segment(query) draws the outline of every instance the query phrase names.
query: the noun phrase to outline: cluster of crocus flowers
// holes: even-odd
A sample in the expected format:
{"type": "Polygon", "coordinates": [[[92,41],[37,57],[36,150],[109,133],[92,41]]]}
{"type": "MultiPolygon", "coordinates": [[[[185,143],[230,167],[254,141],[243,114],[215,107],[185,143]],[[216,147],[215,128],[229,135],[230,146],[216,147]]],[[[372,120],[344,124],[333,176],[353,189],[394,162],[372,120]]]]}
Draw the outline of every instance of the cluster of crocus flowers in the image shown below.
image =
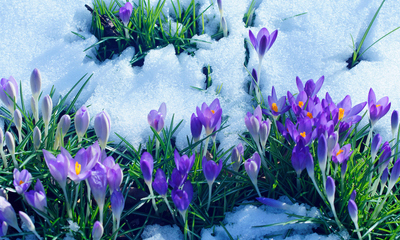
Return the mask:
{"type": "MultiPolygon", "coordinates": [[[[252,44],[258,55],[259,61],[258,69],[257,72],[258,73],[257,77],[258,81],[260,80],[261,68],[262,61],[266,52],[271,48],[275,41],[278,33],[278,29],[274,31],[270,34],[267,28],[262,28],[258,33],[256,38],[251,30],[249,30],[249,37],[252,44]]],[[[261,102],[260,93],[258,82],[256,82],[256,86],[255,89],[257,101],[259,103],[261,102]]]]}

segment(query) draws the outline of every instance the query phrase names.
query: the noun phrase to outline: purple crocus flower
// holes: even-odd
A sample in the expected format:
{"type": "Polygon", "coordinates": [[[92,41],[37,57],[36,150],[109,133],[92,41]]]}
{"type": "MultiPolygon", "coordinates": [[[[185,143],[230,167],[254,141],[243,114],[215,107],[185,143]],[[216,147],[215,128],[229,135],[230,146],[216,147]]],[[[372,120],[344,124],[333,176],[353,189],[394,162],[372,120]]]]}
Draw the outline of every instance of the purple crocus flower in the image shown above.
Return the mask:
{"type": "Polygon", "coordinates": [[[349,214],[353,222],[356,223],[358,222],[358,209],[356,204],[354,200],[350,199],[348,204],[348,208],[349,214]]]}
{"type": "Polygon", "coordinates": [[[309,151],[309,147],[305,147],[303,141],[299,141],[293,149],[292,153],[291,162],[292,160],[292,165],[296,172],[298,177],[299,177],[301,173],[306,167],[307,160],[312,157],[309,151]]]}
{"type": "Polygon", "coordinates": [[[117,162],[116,164],[107,170],[107,181],[109,185],[111,195],[114,191],[120,190],[119,189],[123,179],[123,174],[122,169],[121,169],[119,164],[117,162]]]}
{"type": "Polygon", "coordinates": [[[260,202],[268,206],[284,210],[288,210],[290,207],[291,206],[285,203],[274,199],[262,197],[257,197],[256,199],[260,202]]]}
{"type": "Polygon", "coordinates": [[[217,164],[212,160],[209,161],[205,158],[207,157],[203,157],[202,163],[202,167],[204,175],[209,185],[212,185],[215,180],[218,176],[222,168],[223,163],[221,162],[218,164],[217,164]]]}
{"type": "Polygon", "coordinates": [[[378,164],[378,173],[381,174],[382,174],[383,170],[389,165],[391,156],[391,149],[389,143],[386,141],[382,146],[382,153],[379,159],[378,164]]]}
{"type": "Polygon", "coordinates": [[[195,143],[196,142],[200,140],[200,138],[202,130],[202,124],[199,118],[193,113],[191,117],[190,128],[191,126],[191,132],[195,143]]]}
{"type": "Polygon", "coordinates": [[[256,152],[255,152],[252,157],[246,160],[244,164],[245,165],[245,169],[250,179],[256,187],[257,189],[257,179],[258,175],[261,165],[261,159],[258,153],[256,152]]]}
{"type": "Polygon", "coordinates": [[[250,112],[247,112],[247,113],[244,120],[245,120],[245,124],[248,130],[252,137],[256,142],[256,144],[259,140],[259,132],[262,119],[262,113],[261,108],[259,105],[255,108],[253,116],[250,112]]]}
{"type": "Polygon", "coordinates": [[[186,173],[182,173],[175,168],[172,172],[171,174],[171,178],[169,180],[169,184],[174,188],[172,189],[176,189],[182,186],[186,180],[187,176],[187,174],[186,173]]]}
{"type": "Polygon", "coordinates": [[[16,190],[18,194],[22,194],[27,191],[31,184],[32,175],[25,169],[24,168],[21,172],[16,168],[14,168],[13,175],[14,179],[13,182],[15,189],[16,190]]]}
{"type": "Polygon", "coordinates": [[[183,216],[186,212],[189,206],[193,196],[193,187],[190,181],[186,181],[182,188],[183,189],[176,189],[172,190],[171,195],[173,201],[178,210],[182,215],[183,216]]]}
{"type": "Polygon", "coordinates": [[[207,137],[208,136],[213,133],[214,130],[218,124],[219,123],[220,125],[221,120],[222,110],[220,106],[219,100],[217,97],[209,106],[204,102],[202,105],[201,109],[197,106],[196,111],[198,117],[205,129],[206,133],[207,137]]]}
{"type": "Polygon", "coordinates": [[[82,148],[78,152],[75,157],[75,158],[70,157],[69,153],[65,153],[63,154],[67,156],[69,155],[70,166],[68,174],[68,177],[72,180],[77,184],[78,184],[83,180],[87,179],[91,174],[91,170],[97,162],[100,156],[101,152],[99,147],[97,152],[93,155],[90,151],[94,148],[90,148],[86,149],[82,148]]]}
{"type": "Polygon", "coordinates": [[[381,177],[382,185],[386,184],[388,177],[388,168],[385,168],[383,172],[381,177]]]}
{"type": "Polygon", "coordinates": [[[159,111],[153,110],[151,110],[147,117],[149,125],[155,129],[157,133],[160,133],[164,126],[164,124],[165,118],[167,113],[166,104],[163,102],[158,110],[159,111]]]}
{"type": "Polygon", "coordinates": [[[92,236],[93,240],[100,240],[104,232],[104,229],[102,223],[98,221],[96,221],[93,226],[92,232],[92,236]]]}
{"type": "Polygon", "coordinates": [[[306,92],[308,98],[312,98],[313,99],[317,94],[321,88],[324,82],[324,76],[321,76],[317,81],[315,84],[313,79],[309,79],[305,84],[305,86],[303,86],[303,83],[299,77],[296,77],[296,82],[299,92],[304,91],[306,92]]]}
{"type": "Polygon", "coordinates": [[[257,53],[259,58],[260,63],[261,62],[266,52],[271,48],[275,41],[278,33],[278,29],[274,31],[270,34],[267,28],[262,28],[258,33],[256,38],[252,32],[253,31],[249,30],[249,38],[257,53]]]}
{"type": "Polygon", "coordinates": [[[6,222],[9,226],[11,226],[20,232],[22,232],[18,225],[18,223],[15,211],[12,206],[5,198],[0,196],[0,221],[6,222]]]}
{"type": "Polygon", "coordinates": [[[68,175],[70,164],[70,162],[66,155],[60,154],[59,153],[56,157],[45,149],[42,149],[46,164],[48,167],[53,178],[60,184],[61,188],[65,189],[67,177],[68,175]]]}
{"type": "Polygon", "coordinates": [[[350,199],[354,201],[355,201],[357,193],[356,190],[353,190],[353,191],[350,196],[350,199]]]}
{"type": "Polygon", "coordinates": [[[354,151],[350,151],[351,145],[352,144],[347,144],[341,148],[340,148],[339,144],[336,144],[335,148],[332,151],[332,161],[336,164],[341,164],[347,160],[351,155],[353,152],[354,151]]]}
{"type": "Polygon", "coordinates": [[[91,189],[94,198],[99,208],[100,216],[100,222],[104,221],[103,220],[103,214],[104,204],[107,186],[107,171],[105,166],[99,162],[98,161],[91,171],[91,175],[88,179],[89,185],[91,189]]]}
{"type": "Polygon", "coordinates": [[[32,72],[30,78],[30,85],[32,94],[34,99],[37,101],[40,94],[41,88],[41,76],[40,72],[36,67],[32,72]]]}
{"type": "Polygon", "coordinates": [[[326,186],[326,192],[328,200],[331,204],[333,204],[335,195],[335,183],[333,178],[329,176],[327,177],[326,186]]]}
{"type": "Polygon", "coordinates": [[[256,69],[253,68],[251,75],[252,79],[251,77],[251,82],[249,92],[250,96],[257,85],[258,87],[258,77],[256,69]]]}
{"type": "Polygon", "coordinates": [[[338,114],[338,120],[340,121],[357,122],[361,120],[361,116],[356,115],[361,112],[364,108],[367,102],[363,102],[352,107],[351,98],[348,94],[342,101],[337,104],[338,114]]]}
{"type": "Polygon", "coordinates": [[[308,98],[306,92],[304,91],[300,91],[296,98],[288,91],[287,94],[288,100],[294,113],[295,113],[297,117],[304,109],[307,103],[308,98]]]}
{"type": "Polygon", "coordinates": [[[400,159],[398,159],[395,163],[391,170],[391,172],[388,187],[388,193],[391,190],[397,181],[400,175],[400,159]]]}
{"type": "Polygon", "coordinates": [[[113,215],[117,221],[119,223],[123,209],[124,209],[125,201],[123,194],[119,191],[114,191],[111,195],[110,201],[111,203],[111,207],[113,215]]]}
{"type": "Polygon", "coordinates": [[[98,138],[99,144],[100,145],[102,150],[104,150],[107,144],[108,139],[110,134],[111,128],[111,123],[109,115],[104,111],[102,111],[96,115],[94,122],[94,126],[95,132],[98,138]]]}
{"type": "Polygon", "coordinates": [[[80,139],[84,136],[88,128],[90,120],[89,112],[85,106],[83,106],[76,112],[74,121],[76,133],[80,139]]]}
{"type": "Polygon", "coordinates": [[[322,134],[319,138],[318,142],[317,153],[319,163],[321,171],[321,172],[325,173],[327,161],[327,143],[326,138],[324,134],[322,134]]]}
{"type": "MultiPolygon", "coordinates": [[[[47,199],[44,188],[40,180],[38,179],[34,188],[35,189],[24,193],[26,201],[27,201],[30,206],[34,208],[35,212],[36,210],[36,209],[44,213],[47,213],[47,199]]],[[[38,212],[39,215],[43,215],[42,214],[38,212]]]]}
{"type": "Polygon", "coordinates": [[[374,161],[377,153],[381,144],[382,139],[380,135],[381,134],[376,134],[373,139],[371,145],[371,156],[372,162],[374,161]]]}
{"type": "Polygon", "coordinates": [[[0,221],[0,237],[2,237],[6,235],[7,235],[8,225],[5,221],[0,221]]]}
{"type": "Polygon", "coordinates": [[[193,154],[190,158],[186,155],[184,155],[180,156],[178,151],[175,148],[174,154],[174,158],[177,170],[183,174],[188,174],[192,167],[194,163],[195,159],[195,154],[193,154]]]}
{"type": "Polygon", "coordinates": [[[133,7],[131,3],[129,2],[127,2],[124,6],[119,9],[119,16],[124,24],[126,27],[129,22],[133,9],[133,7]]]}
{"type": "Polygon", "coordinates": [[[264,114],[270,115],[274,118],[276,119],[280,115],[284,113],[290,109],[290,106],[287,106],[286,103],[286,96],[283,96],[278,100],[274,86],[273,85],[271,96],[268,96],[268,103],[269,109],[264,109],[262,110],[264,114]]]}
{"type": "Polygon", "coordinates": [[[18,90],[18,85],[15,79],[11,76],[10,75],[9,79],[3,78],[1,79],[0,84],[1,89],[0,92],[0,98],[5,105],[9,109],[10,113],[13,113],[15,109],[14,108],[14,101],[15,103],[17,102],[18,90]]]}
{"type": "Polygon", "coordinates": [[[391,118],[391,123],[392,137],[395,138],[398,131],[399,123],[399,115],[398,111],[394,110],[392,113],[391,118]]]}
{"type": "Polygon", "coordinates": [[[144,152],[141,157],[140,162],[140,167],[145,181],[147,185],[151,184],[152,180],[152,176],[153,170],[154,162],[153,158],[151,154],[147,152],[144,152]]]}
{"type": "Polygon", "coordinates": [[[242,159],[242,157],[244,153],[244,149],[242,144],[240,143],[235,147],[234,147],[232,151],[231,156],[232,167],[235,172],[238,172],[242,159]]]}
{"type": "Polygon", "coordinates": [[[154,180],[152,184],[153,187],[156,192],[163,197],[167,197],[166,196],[168,189],[168,184],[166,180],[166,176],[164,172],[161,168],[158,168],[156,172],[154,180]]]}
{"type": "Polygon", "coordinates": [[[389,103],[389,98],[386,96],[377,101],[376,102],[376,97],[374,92],[371,87],[368,96],[368,104],[369,116],[371,124],[371,126],[375,126],[373,125],[388,112],[391,106],[391,103],[389,103]]]}

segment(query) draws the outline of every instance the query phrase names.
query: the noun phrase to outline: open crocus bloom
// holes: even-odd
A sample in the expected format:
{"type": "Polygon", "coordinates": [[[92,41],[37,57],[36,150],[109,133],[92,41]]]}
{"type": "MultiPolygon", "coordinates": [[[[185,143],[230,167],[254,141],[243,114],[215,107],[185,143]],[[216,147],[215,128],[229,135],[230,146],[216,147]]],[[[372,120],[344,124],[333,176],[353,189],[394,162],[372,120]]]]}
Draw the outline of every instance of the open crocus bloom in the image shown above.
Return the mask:
{"type": "Polygon", "coordinates": [[[196,108],[196,112],[198,116],[198,117],[205,129],[207,136],[211,134],[214,130],[218,124],[218,122],[220,126],[221,120],[222,110],[220,106],[219,100],[217,97],[209,106],[205,103],[203,103],[201,109],[198,107],[196,108]]]}
{"type": "Polygon", "coordinates": [[[160,133],[162,129],[164,126],[165,118],[167,113],[166,104],[163,102],[158,110],[159,111],[153,110],[151,110],[147,117],[149,125],[155,129],[157,133],[160,133]]]}
{"type": "Polygon", "coordinates": [[[372,126],[381,118],[388,112],[391,106],[391,103],[389,103],[389,98],[386,96],[377,101],[376,102],[376,97],[374,92],[371,87],[368,96],[368,105],[369,115],[371,123],[371,127],[372,126]]]}
{"type": "Polygon", "coordinates": [[[249,36],[250,40],[256,51],[259,57],[260,61],[261,61],[265,54],[272,46],[277,38],[278,30],[273,31],[271,35],[267,29],[268,28],[262,28],[258,33],[256,38],[252,32],[253,31],[249,30],[249,36]]]}

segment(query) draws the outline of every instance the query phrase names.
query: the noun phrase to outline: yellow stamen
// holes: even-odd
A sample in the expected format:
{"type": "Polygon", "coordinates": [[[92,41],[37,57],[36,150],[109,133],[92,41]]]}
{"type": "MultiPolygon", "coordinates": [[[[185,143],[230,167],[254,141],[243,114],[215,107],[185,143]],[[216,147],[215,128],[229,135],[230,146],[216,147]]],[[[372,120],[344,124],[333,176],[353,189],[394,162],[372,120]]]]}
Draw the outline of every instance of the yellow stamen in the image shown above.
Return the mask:
{"type": "Polygon", "coordinates": [[[377,107],[382,106],[379,104],[377,105],[375,106],[377,107]]]}
{"type": "Polygon", "coordinates": [[[304,139],[306,136],[306,132],[301,132],[300,134],[304,139]]]}
{"type": "Polygon", "coordinates": [[[25,182],[21,180],[20,180],[19,183],[19,185],[21,185],[25,182]]]}
{"type": "Polygon", "coordinates": [[[308,112],[307,115],[311,120],[313,117],[312,113],[308,112]]]}
{"type": "Polygon", "coordinates": [[[341,148],[336,154],[336,156],[340,155],[343,151],[341,148]]]}
{"type": "Polygon", "coordinates": [[[301,109],[304,105],[305,104],[301,101],[299,101],[298,105],[301,109]]]}
{"type": "Polygon", "coordinates": [[[272,110],[276,112],[278,112],[278,108],[276,103],[272,103],[272,110]]]}
{"type": "Polygon", "coordinates": [[[81,171],[81,165],[77,162],[76,161],[75,168],[76,174],[79,175],[81,171]]]}
{"type": "Polygon", "coordinates": [[[111,211],[111,205],[110,205],[108,207],[111,211]]]}
{"type": "Polygon", "coordinates": [[[341,120],[343,118],[345,110],[343,108],[339,108],[339,115],[338,119],[341,120]]]}
{"type": "Polygon", "coordinates": [[[210,111],[214,114],[215,114],[215,111],[213,110],[210,111]]]}

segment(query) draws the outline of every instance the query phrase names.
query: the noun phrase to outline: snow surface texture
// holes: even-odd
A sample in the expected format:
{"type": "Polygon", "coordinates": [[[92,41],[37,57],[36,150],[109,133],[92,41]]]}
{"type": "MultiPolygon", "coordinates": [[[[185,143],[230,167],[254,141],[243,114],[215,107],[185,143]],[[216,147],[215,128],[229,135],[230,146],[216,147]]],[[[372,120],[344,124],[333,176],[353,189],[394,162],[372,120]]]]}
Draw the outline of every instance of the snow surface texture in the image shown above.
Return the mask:
{"type": "MultiPolygon", "coordinates": [[[[151,51],[145,58],[144,66],[132,68],[128,63],[135,51],[131,48],[126,49],[119,57],[100,63],[85,56],[89,54],[94,60],[94,50],[82,51],[98,41],[90,32],[91,16],[84,6],[91,1],[84,0],[67,1],[62,4],[53,0],[10,1],[0,0],[0,61],[1,77],[13,76],[23,84],[24,99],[29,100],[30,95],[29,78],[32,70],[37,67],[42,73],[44,95],[48,93],[54,84],[56,91],[55,102],[60,95],[64,95],[85,73],[94,74],[75,106],[91,105],[89,109],[92,118],[103,109],[109,113],[112,123],[111,130],[122,135],[136,147],[145,142],[151,132],[146,119],[149,111],[158,108],[162,102],[166,102],[168,112],[166,122],[167,127],[175,113],[175,122],[184,121],[176,135],[177,147],[182,148],[186,143],[186,136],[190,136],[190,115],[204,102],[210,104],[215,97],[220,99],[224,117],[228,117],[229,127],[217,136],[222,148],[226,149],[240,142],[238,135],[246,130],[244,120],[245,112],[252,111],[251,98],[247,93],[246,86],[250,79],[243,65],[245,57],[244,39],[248,39],[248,29],[241,20],[252,0],[223,1],[224,14],[229,28],[229,36],[218,41],[211,40],[210,36],[218,31],[219,23],[219,12],[216,5],[205,12],[205,34],[195,38],[211,42],[198,44],[199,48],[193,57],[183,54],[175,56],[173,46],[151,51]],[[211,65],[213,85],[206,91],[194,90],[191,86],[204,88],[205,77],[202,73],[202,66],[211,65]],[[223,84],[222,91],[216,96],[216,88],[223,84]],[[86,40],[76,37],[71,31],[81,34],[86,40]]],[[[297,92],[295,79],[297,75],[303,80],[316,79],[325,74],[325,82],[318,96],[323,97],[328,91],[336,103],[349,94],[352,98],[353,105],[367,100],[370,87],[374,89],[378,99],[387,95],[392,103],[392,109],[399,109],[400,101],[398,94],[400,75],[400,31],[394,32],[366,52],[360,64],[348,71],[346,61],[352,54],[351,34],[358,44],[381,1],[344,0],[317,2],[310,0],[295,1],[257,0],[254,27],[249,28],[256,33],[263,27],[279,30],[277,40],[265,57],[262,66],[260,85],[264,99],[271,93],[271,87],[275,86],[279,97],[288,91],[297,92]],[[305,15],[289,18],[301,12],[305,15]]],[[[400,20],[400,1],[387,1],[383,6],[364,44],[368,46],[383,35],[397,27],[400,20]]],[[[387,140],[390,136],[390,112],[375,127],[387,140]]],[[[249,71],[258,65],[258,57],[250,45],[249,71]]],[[[198,0],[200,12],[210,5],[211,0],[198,0]]],[[[172,5],[168,0],[164,12],[173,17],[172,5]]],[[[120,142],[113,133],[109,140],[120,142]]],[[[182,0],[182,5],[187,6],[190,0],[182,0]]],[[[248,211],[257,211],[249,207],[248,211]]],[[[27,101],[25,107],[31,106],[27,101]]]]}

